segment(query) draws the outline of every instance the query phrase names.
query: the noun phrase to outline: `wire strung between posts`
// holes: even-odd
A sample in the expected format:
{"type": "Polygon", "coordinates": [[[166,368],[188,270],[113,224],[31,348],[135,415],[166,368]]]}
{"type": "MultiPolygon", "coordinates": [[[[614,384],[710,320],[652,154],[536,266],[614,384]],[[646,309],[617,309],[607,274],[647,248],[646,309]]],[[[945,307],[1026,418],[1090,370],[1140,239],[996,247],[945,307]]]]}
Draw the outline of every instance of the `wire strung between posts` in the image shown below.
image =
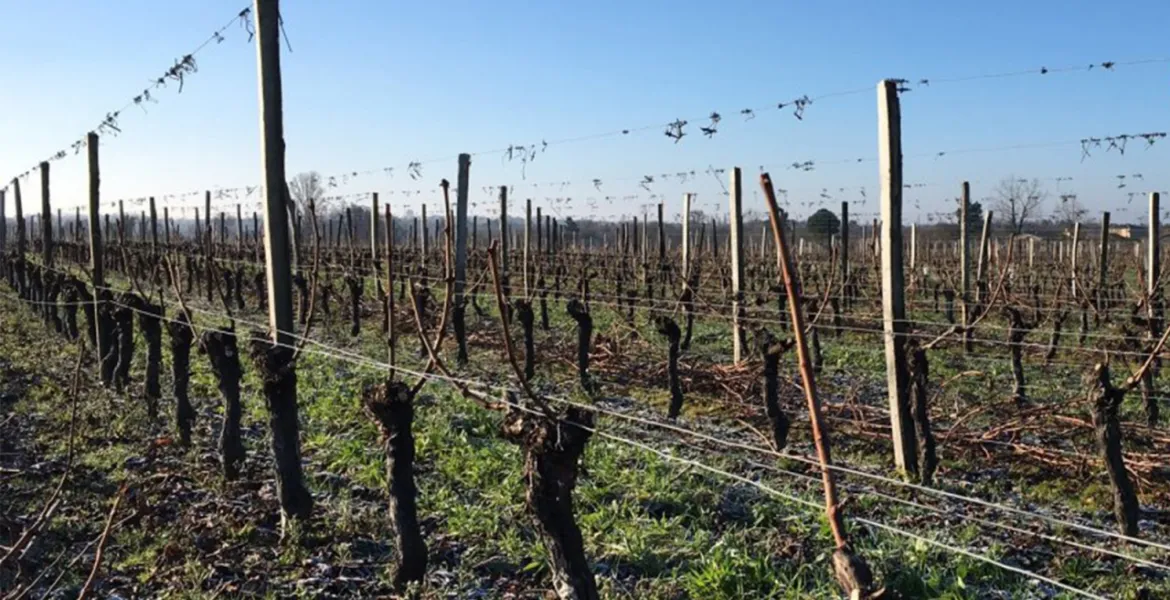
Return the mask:
{"type": "MultiPolygon", "coordinates": [[[[225,39],[224,33],[231,27],[238,24],[248,32],[249,43],[254,33],[254,26],[250,20],[252,9],[246,6],[224,25],[216,30],[202,43],[192,51],[175,60],[174,64],[122,107],[114,111],[108,112],[102,120],[91,132],[99,134],[111,134],[116,135],[122,131],[118,121],[122,112],[134,106],[139,106],[145,112],[144,103],[157,102],[155,92],[171,81],[178,82],[178,92],[182,93],[186,76],[199,71],[194,57],[213,42],[222,43],[225,39]]],[[[70,144],[69,148],[75,156],[87,143],[87,135],[84,135],[70,144]]],[[[70,153],[65,149],[60,149],[43,162],[52,162],[66,158],[70,153]]],[[[40,166],[39,164],[10,179],[25,179],[40,166]]]]}

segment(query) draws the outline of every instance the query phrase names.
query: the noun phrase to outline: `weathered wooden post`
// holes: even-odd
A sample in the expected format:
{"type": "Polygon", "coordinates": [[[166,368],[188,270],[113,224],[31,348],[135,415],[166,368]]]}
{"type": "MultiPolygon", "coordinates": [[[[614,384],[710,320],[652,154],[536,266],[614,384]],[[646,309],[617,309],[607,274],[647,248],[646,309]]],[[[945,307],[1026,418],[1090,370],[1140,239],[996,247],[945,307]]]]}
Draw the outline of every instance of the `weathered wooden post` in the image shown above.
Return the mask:
{"type": "Polygon", "coordinates": [[[256,23],[261,124],[261,148],[263,171],[266,238],[266,264],[269,316],[273,345],[259,348],[257,360],[263,373],[264,390],[269,409],[273,451],[276,464],[277,489],[283,516],[305,519],[312,511],[313,499],[304,485],[300,451],[295,366],[292,349],[294,321],[291,272],[289,256],[289,220],[287,210],[289,199],[284,191],[286,186],[280,60],[280,17],[279,0],[254,0],[254,18],[256,23]]]}
{"type": "MultiPolygon", "coordinates": [[[[6,212],[6,189],[0,189],[0,257],[2,257],[6,254],[7,246],[7,228],[8,228],[6,212]]],[[[7,268],[5,267],[0,267],[0,269],[7,268]]]]}
{"type": "Polygon", "coordinates": [[[148,203],[149,217],[151,236],[151,249],[152,253],[156,253],[158,244],[157,217],[157,211],[154,196],[148,198],[148,203]]]}
{"type": "Polygon", "coordinates": [[[659,263],[661,264],[665,261],[666,251],[666,242],[663,218],[663,214],[664,208],[663,203],[658,203],[657,208],[658,242],[659,263]]]}
{"type": "Polygon", "coordinates": [[[1158,279],[1160,271],[1160,194],[1156,192],[1151,192],[1148,199],[1149,205],[1149,225],[1147,235],[1147,293],[1151,302],[1147,303],[1148,307],[1156,297],[1160,297],[1160,283],[1158,279]]]}
{"type": "Polygon", "coordinates": [[[879,148],[879,162],[881,193],[881,251],[883,318],[889,406],[895,465],[905,475],[918,472],[916,435],[910,411],[909,392],[909,374],[906,352],[906,321],[904,299],[904,279],[902,257],[902,195],[903,183],[900,114],[897,83],[891,80],[884,80],[878,84],[879,148]]]}
{"type": "Polygon", "coordinates": [[[971,313],[970,280],[970,251],[969,244],[970,236],[969,225],[970,187],[969,182],[963,180],[961,184],[960,207],[959,211],[960,241],[959,246],[961,323],[964,328],[963,337],[963,349],[965,353],[972,351],[972,332],[966,328],[970,323],[973,317],[971,313]]]}
{"type": "Polygon", "coordinates": [[[469,173],[471,161],[471,154],[463,153],[458,156],[458,166],[454,233],[455,240],[454,323],[458,345],[458,360],[462,363],[467,361],[466,337],[464,320],[466,301],[464,295],[467,277],[468,241],[467,217],[469,201],[469,173]]]}
{"type": "Polygon", "coordinates": [[[841,203],[841,224],[839,248],[840,260],[840,276],[841,280],[839,304],[842,310],[847,310],[851,303],[849,296],[848,284],[850,272],[849,259],[850,231],[849,210],[849,204],[846,200],[841,203]]]}
{"type": "Polygon", "coordinates": [[[245,235],[242,217],[242,207],[238,202],[236,206],[237,234],[237,241],[236,239],[237,252],[241,254],[241,259],[244,246],[245,235]]]}
{"type": "Polygon", "coordinates": [[[917,223],[912,223],[910,227],[910,268],[913,274],[916,270],[917,248],[917,223]]]}
{"type": "Polygon", "coordinates": [[[1072,297],[1076,300],[1078,289],[1078,250],[1080,234],[1080,221],[1074,223],[1073,234],[1071,244],[1070,256],[1071,270],[1072,275],[1071,280],[1071,287],[1072,297]]]}
{"type": "Polygon", "coordinates": [[[523,254],[523,275],[524,295],[527,299],[531,294],[530,283],[530,279],[532,243],[532,203],[531,199],[527,199],[524,229],[523,254]]]}
{"type": "Polygon", "coordinates": [[[427,224],[427,208],[424,202],[421,206],[421,222],[419,226],[421,233],[420,260],[420,265],[425,269],[427,262],[427,255],[429,247],[429,234],[427,224]]]}
{"type": "Polygon", "coordinates": [[[102,332],[100,324],[100,291],[104,286],[104,267],[102,233],[100,218],[100,179],[99,156],[99,139],[96,133],[90,132],[87,136],[89,242],[90,250],[90,269],[94,293],[94,300],[92,325],[94,329],[94,351],[97,355],[99,374],[101,370],[102,349],[106,346],[101,342],[109,332],[102,332]]]}
{"type": "Polygon", "coordinates": [[[682,224],[681,250],[682,260],[682,275],[685,288],[689,279],[690,253],[690,221],[691,207],[693,200],[693,193],[685,193],[683,201],[682,224]]]}
{"type": "MultiPolygon", "coordinates": [[[[993,211],[987,210],[984,215],[984,222],[980,240],[980,244],[976,272],[976,279],[977,285],[982,285],[986,284],[985,278],[988,274],[988,263],[990,256],[990,234],[993,215],[993,211]]],[[[980,298],[981,302],[984,299],[980,298]]]]}
{"type": "Polygon", "coordinates": [[[53,267],[53,226],[50,195],[50,166],[48,161],[42,161],[39,166],[41,187],[42,203],[41,231],[42,255],[43,264],[49,267],[53,267]]]}
{"type": "Polygon", "coordinates": [[[731,171],[729,191],[730,209],[729,219],[731,250],[731,275],[733,319],[733,360],[736,365],[741,363],[745,342],[745,334],[741,322],[741,312],[743,308],[744,300],[742,287],[744,275],[743,254],[742,190],[741,171],[740,167],[734,167],[731,171]]]}
{"type": "Polygon", "coordinates": [[[505,283],[508,279],[509,269],[510,262],[509,233],[507,206],[508,191],[506,186],[499,186],[499,193],[500,210],[499,227],[499,232],[501,252],[501,271],[505,283]]]}
{"type": "Polygon", "coordinates": [[[1102,216],[1102,224],[1100,236],[1099,261],[1099,269],[1097,287],[1097,296],[1096,301],[1098,310],[1105,310],[1105,300],[1107,296],[1106,288],[1108,269],[1109,231],[1111,216],[1110,212],[1105,211],[1102,216]]]}
{"type": "MultiPolygon", "coordinates": [[[[17,261],[23,261],[27,250],[26,228],[23,212],[23,206],[20,182],[18,178],[14,178],[12,182],[14,193],[16,234],[17,238],[17,261]]],[[[25,272],[23,267],[18,265],[18,286],[22,293],[25,288],[25,272]]]]}

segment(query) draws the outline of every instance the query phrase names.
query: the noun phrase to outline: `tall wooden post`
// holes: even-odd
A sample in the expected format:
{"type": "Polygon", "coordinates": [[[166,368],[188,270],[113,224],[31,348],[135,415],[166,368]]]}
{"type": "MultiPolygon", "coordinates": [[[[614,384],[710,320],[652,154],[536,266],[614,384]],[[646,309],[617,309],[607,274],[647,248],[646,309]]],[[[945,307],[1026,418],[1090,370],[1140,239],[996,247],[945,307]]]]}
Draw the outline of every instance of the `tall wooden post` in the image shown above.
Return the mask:
{"type": "MultiPolygon", "coordinates": [[[[99,139],[96,133],[90,132],[87,136],[88,191],[89,240],[90,252],[90,269],[94,291],[94,309],[96,314],[100,307],[98,291],[104,286],[104,268],[102,234],[100,218],[100,179],[99,156],[99,139]]],[[[95,340],[103,340],[103,334],[100,329],[100,319],[94,318],[93,323],[95,340]]],[[[94,348],[94,352],[100,355],[101,346],[99,342],[98,348],[94,348]]]]}
{"type": "Polygon", "coordinates": [[[530,287],[530,279],[532,242],[532,200],[527,198],[524,230],[523,267],[523,276],[524,294],[526,298],[530,296],[531,292],[530,287]]]}
{"type": "Polygon", "coordinates": [[[741,364],[745,335],[740,319],[744,301],[742,287],[744,275],[743,253],[744,249],[742,213],[742,190],[741,171],[740,167],[734,167],[731,172],[729,191],[730,208],[729,213],[730,224],[732,297],[733,316],[733,360],[735,364],[741,364]]]}
{"type": "Polygon", "coordinates": [[[537,207],[536,212],[535,224],[536,228],[536,237],[535,252],[537,256],[545,253],[543,242],[545,235],[544,228],[542,225],[542,219],[543,219],[541,207],[537,207]]]}
{"type": "Polygon", "coordinates": [[[164,206],[163,211],[164,237],[164,243],[168,248],[171,243],[171,223],[169,217],[169,211],[168,207],[164,206]]]}
{"type": "Polygon", "coordinates": [[[211,193],[209,190],[205,192],[205,212],[205,231],[202,232],[204,243],[209,249],[214,240],[213,237],[213,231],[211,205],[211,193]]]}
{"type": "Polygon", "coordinates": [[[379,204],[379,196],[377,192],[373,192],[371,196],[370,231],[371,267],[373,274],[375,290],[377,287],[379,275],[378,269],[379,261],[379,225],[380,221],[379,204]]]}
{"type": "MultiPolygon", "coordinates": [[[[27,250],[26,227],[23,212],[23,206],[20,182],[18,178],[14,178],[12,184],[14,192],[15,215],[15,219],[17,243],[17,254],[18,260],[23,261],[27,250]]],[[[20,289],[24,290],[25,283],[23,277],[25,272],[23,268],[19,268],[18,275],[22,278],[18,282],[20,289]]]]}
{"type": "Polygon", "coordinates": [[[1160,297],[1160,284],[1159,280],[1160,270],[1160,197],[1159,192],[1150,192],[1149,197],[1149,223],[1147,237],[1147,263],[1146,276],[1148,301],[1147,305],[1152,307],[1154,300],[1160,297]]]}
{"type": "Polygon", "coordinates": [[[428,249],[429,234],[427,226],[427,213],[426,206],[424,203],[421,207],[421,222],[418,228],[421,230],[420,247],[420,264],[425,268],[427,261],[426,257],[428,249]]]}
{"type": "Polygon", "coordinates": [[[43,264],[49,267],[53,265],[53,225],[51,209],[50,190],[50,164],[46,161],[42,161],[39,166],[41,187],[42,203],[41,229],[42,257],[43,264]]]}
{"type": "Polygon", "coordinates": [[[683,201],[682,224],[681,250],[682,260],[682,272],[684,288],[689,280],[690,252],[690,219],[693,197],[693,193],[685,193],[683,201]]]}
{"type": "Polygon", "coordinates": [[[458,156],[455,225],[455,276],[454,289],[456,306],[462,306],[464,292],[467,278],[468,238],[467,217],[469,201],[469,172],[471,161],[471,154],[463,153],[458,156]]]}
{"type": "Polygon", "coordinates": [[[1071,281],[1071,287],[1072,297],[1076,300],[1078,291],[1078,280],[1079,276],[1078,271],[1078,250],[1080,234],[1080,222],[1074,223],[1073,234],[1071,243],[1070,260],[1072,276],[1071,281]]]}
{"type": "Polygon", "coordinates": [[[982,285],[986,284],[985,278],[988,276],[988,262],[990,258],[990,237],[993,214],[993,211],[987,210],[984,215],[984,221],[980,240],[980,244],[976,269],[976,279],[977,285],[982,285]]]}
{"type": "Polygon", "coordinates": [[[878,83],[879,161],[881,193],[881,235],[880,242],[882,277],[883,325],[887,371],[888,399],[895,464],[904,474],[917,473],[917,449],[915,430],[911,419],[908,384],[909,378],[906,351],[906,320],[904,300],[904,279],[902,258],[902,196],[903,182],[900,113],[897,84],[889,79],[878,83]]]}
{"type": "Polygon", "coordinates": [[[8,228],[6,212],[6,189],[0,189],[0,256],[5,256],[7,249],[7,230],[8,228]]]}
{"type": "Polygon", "coordinates": [[[506,279],[509,272],[510,257],[509,238],[509,231],[507,209],[507,203],[508,191],[506,186],[499,186],[500,215],[499,222],[499,234],[501,250],[501,271],[506,279]]]}
{"type": "MultiPolygon", "coordinates": [[[[959,230],[960,294],[961,324],[965,327],[969,324],[972,318],[970,311],[970,266],[969,262],[970,254],[969,241],[970,237],[969,224],[970,190],[969,182],[963,180],[961,187],[959,214],[959,230]]],[[[969,352],[972,348],[972,339],[969,331],[965,331],[963,336],[964,340],[964,351],[969,352]]]]}
{"type": "Polygon", "coordinates": [[[1098,310],[1104,310],[1104,300],[1107,296],[1106,289],[1108,270],[1109,240],[1109,232],[1111,216],[1110,212],[1104,211],[1102,218],[1102,224],[1100,236],[1099,261],[1099,267],[1097,287],[1097,297],[1096,299],[1098,310]]]}
{"type": "Polygon", "coordinates": [[[254,0],[254,14],[257,44],[261,131],[261,151],[263,171],[266,241],[266,260],[269,318],[273,339],[281,348],[272,348],[263,363],[267,365],[265,392],[270,414],[273,452],[276,464],[277,490],[284,516],[305,519],[311,514],[313,499],[304,485],[300,454],[295,369],[288,346],[292,345],[294,320],[290,261],[288,197],[285,170],[285,153],[280,55],[280,15],[279,0],[254,0]]]}
{"type": "Polygon", "coordinates": [[[849,279],[849,257],[850,235],[849,204],[846,200],[841,203],[841,222],[839,248],[840,260],[841,293],[840,304],[843,310],[850,304],[847,297],[848,293],[846,289],[846,284],[849,279]]]}
{"type": "Polygon", "coordinates": [[[241,259],[244,246],[245,235],[242,217],[242,207],[238,202],[236,206],[237,234],[237,252],[241,254],[241,259]]]}
{"type": "Polygon", "coordinates": [[[157,253],[158,241],[157,212],[155,199],[153,196],[148,199],[149,207],[152,252],[157,253]]]}
{"type": "Polygon", "coordinates": [[[917,223],[912,223],[910,227],[910,267],[912,274],[916,271],[917,247],[917,223]]]}

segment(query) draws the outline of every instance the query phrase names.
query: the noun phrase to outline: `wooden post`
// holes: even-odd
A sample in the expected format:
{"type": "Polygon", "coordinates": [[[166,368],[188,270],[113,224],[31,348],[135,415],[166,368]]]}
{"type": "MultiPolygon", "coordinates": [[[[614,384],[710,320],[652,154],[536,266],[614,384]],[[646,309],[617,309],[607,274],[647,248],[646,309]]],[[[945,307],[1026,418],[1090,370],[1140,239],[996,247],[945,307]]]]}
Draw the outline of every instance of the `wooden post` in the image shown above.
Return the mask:
{"type": "Polygon", "coordinates": [[[43,264],[49,267],[53,267],[53,233],[50,194],[50,164],[46,161],[42,161],[39,166],[41,186],[42,204],[41,230],[42,244],[42,258],[43,264]]]}
{"type": "Polygon", "coordinates": [[[531,268],[530,262],[532,259],[531,255],[532,245],[532,203],[531,199],[526,199],[526,210],[524,230],[523,255],[523,275],[524,295],[527,299],[531,294],[529,276],[531,268]]]}
{"type": "Polygon", "coordinates": [[[732,298],[733,318],[733,360],[736,365],[741,363],[745,336],[740,319],[740,315],[744,301],[742,287],[744,275],[743,254],[742,190],[741,171],[740,167],[734,167],[731,172],[729,192],[730,207],[729,216],[730,222],[732,298]]]}
{"type": "Polygon", "coordinates": [[[506,280],[509,271],[509,232],[507,210],[507,201],[508,191],[506,186],[499,186],[500,215],[499,222],[499,234],[501,250],[501,272],[506,280]]]}
{"type": "MultiPolygon", "coordinates": [[[[17,238],[17,256],[18,260],[24,260],[27,249],[25,222],[23,214],[23,206],[20,182],[18,178],[14,178],[12,184],[14,192],[16,234],[17,238]]],[[[25,288],[23,279],[17,283],[22,291],[25,288]]],[[[24,269],[20,268],[18,272],[22,277],[24,273],[24,269]]]]}
{"type": "MultiPolygon", "coordinates": [[[[849,222],[849,204],[846,200],[841,203],[841,224],[839,249],[840,257],[840,268],[842,284],[848,280],[849,272],[849,243],[850,238],[849,231],[850,227],[849,222]]],[[[844,298],[845,294],[844,285],[842,287],[842,304],[845,305],[844,298]]]]}
{"type": "Polygon", "coordinates": [[[917,473],[917,449],[915,429],[911,419],[908,387],[909,374],[905,349],[906,339],[906,320],[904,300],[904,279],[902,257],[902,193],[903,185],[900,113],[897,84],[889,79],[878,83],[879,147],[879,162],[881,193],[881,240],[880,244],[882,275],[883,323],[887,371],[888,397],[895,465],[904,474],[917,473]]]}
{"type": "Polygon", "coordinates": [[[6,212],[6,189],[0,189],[0,258],[6,254],[7,246],[7,228],[8,228],[6,212]]]}
{"type": "Polygon", "coordinates": [[[205,225],[205,231],[201,232],[203,242],[208,249],[213,242],[213,231],[211,205],[211,193],[209,189],[208,191],[205,191],[204,205],[205,225]]]}
{"type": "Polygon", "coordinates": [[[379,259],[379,224],[380,220],[379,205],[379,197],[378,192],[371,193],[370,233],[371,263],[371,268],[373,275],[375,289],[377,289],[379,273],[378,271],[379,259]]]}
{"type": "Polygon", "coordinates": [[[1035,237],[1029,239],[1028,264],[1029,268],[1034,268],[1035,246],[1035,237]]]}
{"type": "MultiPolygon", "coordinates": [[[[261,148],[263,172],[264,223],[266,232],[265,247],[269,319],[269,324],[274,341],[279,344],[293,344],[294,319],[290,260],[289,219],[287,208],[288,199],[282,192],[286,186],[285,165],[285,145],[283,131],[283,104],[280,65],[279,0],[255,0],[254,18],[256,23],[261,114],[261,148]]],[[[210,193],[206,197],[209,208],[210,193]]]]}
{"type": "Polygon", "coordinates": [[[982,284],[987,283],[983,280],[988,274],[988,263],[990,256],[990,235],[993,211],[987,210],[984,215],[984,222],[980,240],[980,245],[976,273],[976,278],[977,284],[982,284]]]}
{"type": "Polygon", "coordinates": [[[657,208],[658,236],[658,246],[659,260],[660,264],[665,261],[666,251],[666,242],[663,218],[663,214],[664,208],[663,203],[658,203],[657,208]]]}
{"type": "Polygon", "coordinates": [[[913,274],[916,270],[917,248],[917,224],[912,222],[910,230],[910,268],[913,274]]]}
{"type": "Polygon", "coordinates": [[[536,237],[535,252],[537,256],[545,253],[543,242],[545,235],[544,228],[542,225],[542,219],[543,219],[541,207],[537,207],[535,223],[536,227],[536,237]]]}
{"type": "Polygon", "coordinates": [[[151,236],[152,252],[157,253],[158,242],[157,213],[155,199],[153,196],[149,198],[149,208],[150,220],[151,236]]]}
{"type": "Polygon", "coordinates": [[[164,235],[164,244],[169,247],[171,243],[171,231],[169,215],[169,211],[168,207],[164,206],[163,211],[164,235]]]}
{"type": "MultiPolygon", "coordinates": [[[[100,180],[99,157],[99,139],[96,133],[90,132],[87,137],[88,188],[90,267],[95,301],[94,305],[95,315],[100,307],[98,292],[104,285],[104,268],[102,234],[100,218],[100,180]]],[[[99,324],[101,319],[94,318],[93,323],[95,340],[102,340],[102,334],[99,324]]],[[[94,348],[95,354],[100,354],[100,348],[94,348]]]]}
{"type": "Polygon", "coordinates": [[[689,279],[690,251],[690,223],[691,207],[693,200],[693,193],[685,193],[683,202],[682,223],[681,251],[682,257],[682,275],[685,288],[689,279]]]}
{"type": "Polygon", "coordinates": [[[425,270],[427,262],[427,256],[429,236],[427,225],[427,213],[426,206],[424,203],[421,207],[421,223],[419,227],[421,231],[420,264],[425,270]]]}
{"type": "Polygon", "coordinates": [[[237,226],[237,252],[242,255],[244,245],[245,235],[242,217],[242,206],[237,202],[236,210],[237,226]]]}
{"type": "Polygon", "coordinates": [[[470,154],[463,153],[459,155],[457,180],[455,225],[455,276],[454,289],[456,306],[462,306],[464,292],[467,276],[467,243],[468,239],[467,222],[469,199],[469,172],[471,160],[470,154]]]}
{"type": "Polygon", "coordinates": [[[1104,211],[1102,218],[1102,224],[1100,236],[1099,261],[1099,267],[1097,291],[1097,304],[1098,310],[1104,310],[1104,301],[1106,297],[1106,287],[1108,271],[1109,231],[1111,216],[1110,212],[1104,211]]]}
{"type": "Polygon", "coordinates": [[[1149,300],[1147,306],[1153,306],[1153,301],[1159,297],[1160,283],[1158,279],[1160,272],[1160,196],[1158,192],[1150,192],[1149,197],[1149,223],[1147,237],[1147,292],[1149,300]]]}
{"type": "MultiPolygon", "coordinates": [[[[959,212],[960,240],[959,244],[961,323],[964,327],[969,323],[972,317],[970,313],[970,266],[969,262],[970,254],[969,241],[970,237],[969,226],[970,184],[964,180],[961,185],[960,207],[959,212]]],[[[964,351],[967,352],[971,350],[970,336],[965,331],[964,336],[964,351]]]]}
{"type": "Polygon", "coordinates": [[[1074,223],[1073,234],[1070,253],[1070,260],[1072,276],[1071,281],[1071,287],[1072,297],[1076,300],[1078,289],[1078,274],[1077,270],[1078,264],[1078,249],[1080,233],[1080,222],[1074,223]]]}
{"type": "Polygon", "coordinates": [[[313,500],[304,484],[300,452],[295,369],[292,351],[294,322],[289,230],[290,215],[288,211],[291,202],[286,181],[281,72],[280,68],[281,32],[279,0],[254,0],[253,12],[257,42],[264,203],[266,235],[266,255],[269,319],[274,341],[281,346],[272,348],[258,361],[265,370],[265,398],[268,408],[276,475],[276,490],[284,517],[307,519],[312,511],[313,500]]]}

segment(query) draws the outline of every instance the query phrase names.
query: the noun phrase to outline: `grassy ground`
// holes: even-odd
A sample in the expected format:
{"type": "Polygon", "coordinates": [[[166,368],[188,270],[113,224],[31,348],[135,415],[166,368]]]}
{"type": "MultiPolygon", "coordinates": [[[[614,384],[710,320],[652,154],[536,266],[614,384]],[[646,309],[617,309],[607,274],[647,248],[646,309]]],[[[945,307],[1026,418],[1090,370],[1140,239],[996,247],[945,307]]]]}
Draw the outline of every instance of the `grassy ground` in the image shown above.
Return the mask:
{"type": "MultiPolygon", "coordinates": [[[[122,482],[130,488],[117,514],[98,579],[97,595],[129,597],[367,597],[392,595],[388,572],[394,560],[386,510],[384,466],[375,428],[361,410],[361,390],[385,377],[382,371],[311,351],[298,364],[303,448],[308,481],[318,505],[312,521],[281,533],[273,487],[266,417],[254,370],[246,366],[243,392],[246,465],[240,482],[223,483],[215,450],[221,407],[206,358],[194,355],[191,395],[199,414],[192,448],[180,448],[171,436],[173,404],[164,401],[164,420],[151,423],[137,387],[123,397],[93,385],[94,364],[83,364],[78,394],[69,393],[78,350],[49,332],[24,308],[7,298],[0,303],[0,374],[3,380],[0,440],[0,545],[10,545],[43,504],[64,469],[72,405],[77,402],[77,455],[59,509],[15,569],[0,570],[3,592],[45,570],[48,574],[31,596],[40,597],[57,573],[64,573],[59,590],[78,590],[93,563],[93,545],[122,482]]],[[[589,445],[575,498],[577,516],[604,598],[828,598],[840,595],[828,568],[833,541],[821,516],[818,483],[788,473],[817,475],[804,464],[706,443],[604,414],[589,445]],[[694,462],[740,475],[743,481],[717,474],[694,462]]],[[[427,385],[415,408],[420,514],[431,556],[427,585],[406,595],[425,598],[544,598],[548,587],[546,558],[524,507],[520,449],[499,437],[500,415],[463,400],[446,384],[427,385]]],[[[971,508],[943,516],[855,492],[846,512],[1000,560],[1112,598],[1164,597],[1170,587],[1155,571],[1029,536],[979,527],[961,517],[986,515],[971,508]]],[[[938,547],[853,521],[849,532],[883,583],[906,598],[1072,598],[1069,593],[938,547]]],[[[1015,462],[996,463],[944,445],[944,487],[1025,506],[1040,505],[1075,511],[1087,521],[1108,528],[1108,493],[1098,472],[1077,480],[1015,462]]],[[[872,379],[883,372],[879,347],[826,346],[826,394],[835,406],[854,401],[881,407],[884,389],[873,390],[872,379]]],[[[763,428],[758,409],[726,394],[690,393],[683,424],[717,437],[761,445],[745,424],[763,428]]],[[[542,361],[537,386],[564,391],[574,372],[558,358],[571,355],[573,335],[559,303],[552,303],[555,330],[541,343],[542,361]]],[[[471,366],[459,372],[477,379],[507,382],[494,319],[475,319],[469,309],[473,341],[471,366]]],[[[596,404],[614,412],[657,419],[666,398],[663,379],[659,387],[608,385],[596,404]]],[[[834,437],[837,461],[889,474],[888,444],[863,435],[865,428],[834,437]]],[[[319,333],[334,344],[380,358],[386,347],[369,325],[358,340],[347,339],[340,323],[324,323],[319,333]]],[[[641,321],[639,341],[624,340],[636,371],[665,353],[660,339],[641,321]]],[[[726,327],[700,325],[696,355],[727,348],[726,327]]],[[[976,378],[956,386],[948,401],[976,402],[990,384],[976,378]]],[[[623,331],[615,314],[598,311],[597,332],[616,341],[623,331]]],[[[794,432],[793,452],[806,455],[810,447],[806,429],[794,432]]],[[[802,423],[798,391],[789,388],[784,402],[802,423]]],[[[935,499],[892,488],[895,498],[933,504],[935,499]]],[[[962,368],[939,361],[940,379],[962,368]]],[[[142,339],[133,380],[142,381],[142,339]]],[[[619,363],[603,373],[620,380],[624,373],[619,363]]],[[[401,354],[414,358],[418,349],[408,344],[401,354]]],[[[1151,535],[1164,535],[1163,524],[1153,523],[1151,535]]],[[[1129,553],[1154,557],[1138,548],[1123,548],[1129,553]]],[[[871,485],[848,477],[846,485],[871,485]]]]}

